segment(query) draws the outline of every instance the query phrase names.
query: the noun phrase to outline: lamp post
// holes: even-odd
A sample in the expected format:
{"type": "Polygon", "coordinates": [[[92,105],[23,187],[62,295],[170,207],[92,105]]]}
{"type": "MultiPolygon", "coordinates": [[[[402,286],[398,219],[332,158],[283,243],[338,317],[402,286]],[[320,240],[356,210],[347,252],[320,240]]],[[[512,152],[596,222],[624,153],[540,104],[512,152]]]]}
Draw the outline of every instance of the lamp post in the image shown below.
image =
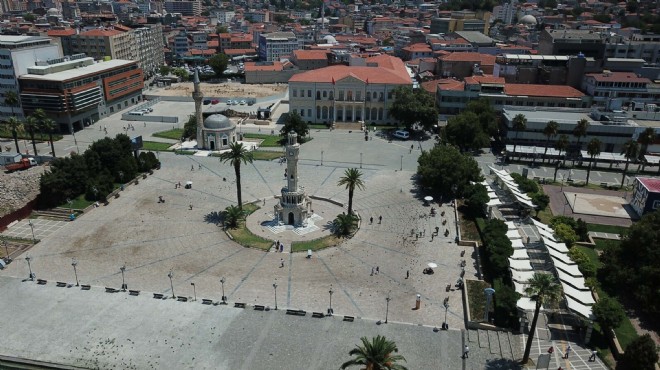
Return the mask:
{"type": "Polygon", "coordinates": [[[71,265],[73,266],[75,278],[76,280],[76,286],[79,286],[79,282],[77,274],[77,267],[78,261],[74,258],[72,258],[72,262],[71,265]]]}
{"type": "Polygon", "coordinates": [[[222,287],[222,299],[221,297],[222,304],[226,304],[226,298],[224,288],[224,284],[226,280],[223,276],[220,280],[222,287]]]}
{"type": "Polygon", "coordinates": [[[563,187],[565,174],[561,174],[561,184],[560,191],[563,191],[563,187]]]}
{"type": "Polygon", "coordinates": [[[28,223],[30,227],[32,232],[33,242],[34,243],[36,243],[36,240],[34,230],[34,226],[31,220],[29,220],[28,223]]]}
{"type": "Polygon", "coordinates": [[[31,269],[31,263],[32,257],[29,256],[31,255],[27,255],[25,258],[25,259],[27,262],[29,270],[29,279],[32,281],[34,281],[34,276],[31,269]]]}
{"type": "Polygon", "coordinates": [[[574,200],[572,210],[574,214],[575,212],[575,206],[577,198],[577,193],[575,193],[574,196],[574,200]]]}
{"type": "Polygon", "coordinates": [[[324,151],[321,151],[321,166],[323,166],[323,161],[324,151]]]}
{"type": "Polygon", "coordinates": [[[447,319],[447,315],[449,306],[448,299],[449,301],[449,297],[446,297],[444,303],[445,312],[445,316],[443,324],[443,329],[447,329],[448,328],[447,319]]]}
{"type": "Polygon", "coordinates": [[[402,171],[402,165],[403,159],[403,155],[401,155],[400,158],[400,171],[402,171]]]}
{"type": "Polygon", "coordinates": [[[173,274],[172,270],[170,270],[167,276],[169,277],[171,285],[172,297],[175,298],[176,298],[175,294],[174,294],[172,278],[173,278],[173,274]]]}
{"type": "Polygon", "coordinates": [[[274,292],[275,302],[275,308],[273,309],[278,310],[277,301],[277,285],[278,287],[277,283],[273,283],[274,292]]]}
{"type": "Polygon", "coordinates": [[[196,287],[194,282],[191,282],[191,286],[193,287],[193,293],[194,293],[193,297],[194,299],[192,300],[196,301],[196,287]]]}
{"type": "Polygon", "coordinates": [[[125,279],[124,275],[126,268],[125,264],[121,266],[120,269],[122,277],[122,285],[121,287],[122,291],[126,291],[127,287],[127,286],[125,283],[125,279]]]}
{"type": "Polygon", "coordinates": [[[362,158],[363,154],[361,151],[360,156],[360,168],[362,168],[362,158]]]}
{"type": "Polygon", "coordinates": [[[2,243],[4,247],[6,254],[5,262],[6,261],[8,263],[12,262],[8,251],[8,245],[7,240],[3,238],[2,241],[2,243]]]}
{"type": "Polygon", "coordinates": [[[329,303],[328,316],[332,316],[333,312],[332,305],[332,296],[334,292],[331,285],[329,292],[329,303]]]}
{"type": "Polygon", "coordinates": [[[388,317],[389,307],[389,303],[391,299],[390,297],[390,293],[388,291],[388,296],[386,298],[386,314],[385,323],[388,323],[388,317]]]}

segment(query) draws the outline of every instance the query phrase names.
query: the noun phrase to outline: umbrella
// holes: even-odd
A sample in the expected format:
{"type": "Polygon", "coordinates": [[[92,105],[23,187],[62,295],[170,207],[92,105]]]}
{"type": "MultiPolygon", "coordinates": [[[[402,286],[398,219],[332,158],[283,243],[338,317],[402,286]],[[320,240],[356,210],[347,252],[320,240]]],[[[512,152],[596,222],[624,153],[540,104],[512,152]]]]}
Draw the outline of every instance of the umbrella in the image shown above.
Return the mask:
{"type": "Polygon", "coordinates": [[[435,263],[428,263],[427,266],[431,268],[437,268],[438,265],[435,263]]]}
{"type": "Polygon", "coordinates": [[[427,196],[423,199],[426,201],[433,201],[433,197],[431,196],[427,196]]]}
{"type": "Polygon", "coordinates": [[[187,180],[186,185],[192,185],[193,184],[192,181],[188,181],[187,180]]]}

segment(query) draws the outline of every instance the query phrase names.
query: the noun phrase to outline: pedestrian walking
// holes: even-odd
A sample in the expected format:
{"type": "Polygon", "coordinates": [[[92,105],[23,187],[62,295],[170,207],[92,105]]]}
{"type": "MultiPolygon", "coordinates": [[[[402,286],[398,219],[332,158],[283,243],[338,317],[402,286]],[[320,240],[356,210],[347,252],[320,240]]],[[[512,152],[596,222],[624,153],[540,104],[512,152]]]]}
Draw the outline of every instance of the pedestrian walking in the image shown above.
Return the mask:
{"type": "Polygon", "coordinates": [[[376,275],[380,274],[379,273],[379,266],[376,266],[376,275]]]}
{"type": "Polygon", "coordinates": [[[371,271],[371,275],[369,276],[373,276],[374,274],[375,269],[372,265],[371,271]]]}
{"type": "Polygon", "coordinates": [[[191,203],[189,206],[189,210],[193,210],[193,206],[191,203]]]}
{"type": "Polygon", "coordinates": [[[283,253],[283,249],[284,247],[283,243],[280,243],[280,253],[283,253]]]}
{"type": "Polygon", "coordinates": [[[414,148],[414,146],[415,145],[411,144],[409,153],[411,153],[414,148]]]}
{"type": "Polygon", "coordinates": [[[406,279],[410,278],[409,277],[409,270],[407,270],[406,273],[406,279]]]}
{"type": "Polygon", "coordinates": [[[549,353],[547,354],[553,354],[554,350],[554,347],[552,346],[550,346],[547,352],[549,353]]]}
{"type": "Polygon", "coordinates": [[[564,358],[567,359],[569,358],[570,353],[572,349],[570,345],[568,345],[565,352],[564,358]]]}
{"type": "Polygon", "coordinates": [[[466,359],[469,357],[469,349],[468,345],[465,345],[464,348],[463,354],[463,358],[466,359]]]}
{"type": "Polygon", "coordinates": [[[379,222],[377,223],[381,224],[382,222],[382,215],[380,215],[379,218],[379,222]]]}
{"type": "Polygon", "coordinates": [[[282,257],[280,260],[280,268],[283,268],[284,266],[284,261],[282,257]]]}
{"type": "Polygon", "coordinates": [[[199,165],[198,163],[198,169],[201,170],[202,168],[201,162],[199,165]]]}
{"type": "Polygon", "coordinates": [[[594,362],[596,358],[597,354],[597,351],[595,350],[593,350],[588,360],[590,362],[594,362]]]}
{"type": "Polygon", "coordinates": [[[144,127],[146,127],[146,122],[144,122],[144,127]]]}
{"type": "Polygon", "coordinates": [[[373,217],[370,217],[370,224],[373,224],[373,217]]]}
{"type": "Polygon", "coordinates": [[[194,165],[191,165],[191,171],[194,171],[194,165]]]}

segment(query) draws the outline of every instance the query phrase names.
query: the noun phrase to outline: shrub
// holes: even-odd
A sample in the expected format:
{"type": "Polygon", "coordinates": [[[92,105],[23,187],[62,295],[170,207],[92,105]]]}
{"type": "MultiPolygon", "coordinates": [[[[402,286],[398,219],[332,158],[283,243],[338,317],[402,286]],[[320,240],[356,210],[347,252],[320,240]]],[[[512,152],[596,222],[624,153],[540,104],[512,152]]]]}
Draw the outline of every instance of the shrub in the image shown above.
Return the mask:
{"type": "Polygon", "coordinates": [[[496,326],[505,327],[515,330],[519,329],[517,302],[521,296],[515,290],[500,279],[496,279],[493,286],[496,292],[494,296],[494,320],[496,326]]]}
{"type": "Polygon", "coordinates": [[[575,232],[569,225],[563,224],[557,224],[554,228],[555,233],[560,240],[565,243],[570,247],[577,241],[577,236],[575,232]]]}

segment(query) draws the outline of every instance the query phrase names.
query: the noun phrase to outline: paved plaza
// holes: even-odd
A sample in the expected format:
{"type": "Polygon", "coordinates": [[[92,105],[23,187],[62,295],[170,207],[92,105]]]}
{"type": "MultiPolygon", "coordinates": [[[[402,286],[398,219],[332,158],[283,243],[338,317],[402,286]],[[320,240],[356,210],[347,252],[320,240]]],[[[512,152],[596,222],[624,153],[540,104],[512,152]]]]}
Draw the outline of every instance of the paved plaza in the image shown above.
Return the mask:
{"type": "Polygon", "coordinates": [[[616,196],[606,196],[599,194],[578,193],[570,192],[564,192],[567,201],[574,213],[583,214],[630,219],[630,216],[626,210],[625,205],[626,199],[616,196]]]}

